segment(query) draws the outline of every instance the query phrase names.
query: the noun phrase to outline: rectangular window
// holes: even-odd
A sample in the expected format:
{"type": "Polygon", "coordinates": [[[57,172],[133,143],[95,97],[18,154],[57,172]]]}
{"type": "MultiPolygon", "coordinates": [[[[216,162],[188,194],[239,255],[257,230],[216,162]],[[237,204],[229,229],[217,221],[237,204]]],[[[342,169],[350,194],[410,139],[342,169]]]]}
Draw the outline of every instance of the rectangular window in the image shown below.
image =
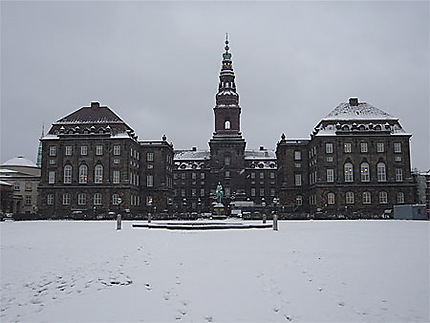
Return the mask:
{"type": "Polygon", "coordinates": [[[181,190],[181,197],[185,197],[186,195],[186,191],[183,187],[181,190]]]}
{"type": "Polygon", "coordinates": [[[49,156],[56,156],[56,148],[58,147],[54,146],[49,146],[49,156]]]}
{"type": "Polygon", "coordinates": [[[25,190],[28,191],[32,191],[32,183],[30,182],[26,182],[25,185],[25,190]]]}
{"type": "Polygon", "coordinates": [[[272,197],[276,196],[276,190],[273,188],[270,189],[270,194],[272,197]]]}
{"type": "Polygon", "coordinates": [[[114,145],[113,148],[113,154],[114,156],[118,156],[121,155],[121,146],[119,145],[114,145]]]}
{"type": "Polygon", "coordinates": [[[395,142],[394,145],[394,153],[401,153],[402,151],[401,143],[399,142],[395,142]]]}
{"type": "Polygon", "coordinates": [[[264,179],[264,172],[260,172],[259,174],[259,178],[262,179],[264,179]]]}
{"type": "Polygon", "coordinates": [[[194,172],[192,172],[191,177],[194,181],[197,177],[197,174],[194,172]]]}
{"type": "Polygon", "coordinates": [[[49,171],[48,176],[48,183],[51,184],[55,184],[55,171],[49,171]]]}
{"type": "Polygon", "coordinates": [[[205,178],[205,173],[201,173],[200,176],[201,180],[204,180],[205,178]]]}
{"type": "Polygon", "coordinates": [[[225,163],[224,164],[228,166],[229,166],[231,162],[231,158],[228,156],[226,156],[224,161],[225,163]]]}
{"type": "Polygon", "coordinates": [[[82,156],[86,156],[88,153],[88,148],[85,144],[84,146],[81,146],[80,149],[80,153],[82,156]]]}
{"type": "Polygon", "coordinates": [[[294,159],[297,160],[301,160],[301,151],[295,151],[294,154],[294,159]]]}
{"type": "Polygon", "coordinates": [[[302,184],[302,175],[300,174],[295,174],[295,185],[297,186],[301,186],[302,184]]]}
{"type": "Polygon", "coordinates": [[[332,154],[333,152],[333,143],[326,143],[325,145],[327,155],[328,154],[332,154]]]}
{"type": "Polygon", "coordinates": [[[94,196],[94,205],[102,205],[102,193],[95,193],[94,196]]]}
{"type": "Polygon", "coordinates": [[[72,154],[72,146],[65,146],[65,155],[67,156],[71,156],[72,154]]]}
{"type": "Polygon", "coordinates": [[[79,193],[78,196],[78,205],[86,205],[86,193],[79,193]]]}
{"type": "Polygon", "coordinates": [[[25,198],[25,205],[29,206],[32,205],[32,196],[30,195],[26,195],[25,198]]]}
{"type": "Polygon", "coordinates": [[[385,146],[383,142],[378,142],[377,145],[377,152],[379,153],[383,153],[385,150],[385,146]]]}
{"type": "Polygon", "coordinates": [[[186,179],[186,173],[184,172],[182,173],[181,174],[181,179],[184,180],[186,179]]]}
{"type": "Polygon", "coordinates": [[[147,187],[153,187],[153,175],[147,175],[147,187]]]}
{"type": "Polygon", "coordinates": [[[352,144],[350,143],[344,143],[344,152],[347,153],[351,153],[352,151],[352,144]]]}
{"type": "Polygon", "coordinates": [[[363,195],[363,204],[367,204],[365,205],[371,204],[371,193],[369,192],[364,192],[363,195]]]}
{"type": "Polygon", "coordinates": [[[327,169],[327,182],[331,182],[330,183],[334,182],[334,169],[327,169]]]}
{"type": "Polygon", "coordinates": [[[397,182],[401,182],[403,181],[403,177],[402,170],[401,168],[396,168],[395,173],[395,178],[397,182]]]}
{"type": "Polygon", "coordinates": [[[225,178],[230,178],[230,171],[225,171],[225,178]]]}
{"type": "Polygon", "coordinates": [[[360,149],[361,153],[367,153],[368,151],[368,146],[367,142],[361,142],[360,145],[360,149]]]}
{"type": "Polygon", "coordinates": [[[345,200],[346,204],[354,204],[354,193],[352,192],[346,192],[346,199],[345,197],[346,201],[345,200]]]}
{"type": "Polygon", "coordinates": [[[14,189],[15,191],[19,191],[20,189],[20,183],[19,182],[15,182],[14,185],[14,189]]]}
{"type": "Polygon", "coordinates": [[[70,205],[71,197],[70,193],[64,193],[62,197],[63,201],[62,202],[63,205],[70,205]]]}
{"type": "Polygon", "coordinates": [[[256,195],[256,188],[251,188],[251,196],[255,197],[256,195]]]}
{"type": "Polygon", "coordinates": [[[335,194],[333,193],[328,193],[327,196],[327,204],[330,205],[334,205],[335,203],[335,194]]]}
{"type": "Polygon", "coordinates": [[[53,205],[54,203],[54,194],[48,194],[47,197],[47,205],[53,205]]]}
{"type": "Polygon", "coordinates": [[[383,191],[379,193],[379,203],[382,204],[387,204],[388,202],[388,197],[387,192],[383,191]]]}
{"type": "Polygon", "coordinates": [[[333,157],[331,156],[327,156],[326,161],[329,162],[333,162],[333,157]]]}
{"type": "Polygon", "coordinates": [[[96,145],[96,155],[99,156],[103,155],[103,146],[101,145],[96,145]]]}
{"type": "Polygon", "coordinates": [[[155,161],[154,160],[154,153],[152,152],[147,152],[146,156],[146,160],[149,162],[155,161]]]}
{"type": "Polygon", "coordinates": [[[261,197],[264,197],[265,196],[265,192],[264,188],[260,188],[259,192],[261,197]]]}
{"type": "Polygon", "coordinates": [[[200,190],[200,196],[203,197],[205,196],[205,190],[206,189],[202,188],[200,190]]]}
{"type": "Polygon", "coordinates": [[[255,172],[252,172],[251,175],[251,179],[255,179],[256,175],[255,172]]]}
{"type": "Polygon", "coordinates": [[[297,195],[299,196],[296,196],[296,204],[297,206],[301,206],[303,203],[303,197],[301,195],[297,195]]]}
{"type": "Polygon", "coordinates": [[[270,177],[271,179],[275,179],[275,172],[270,172],[270,177]]]}
{"type": "Polygon", "coordinates": [[[119,184],[120,182],[120,171],[118,170],[114,170],[113,173],[113,183],[115,184],[119,184]]]}
{"type": "Polygon", "coordinates": [[[405,202],[404,199],[404,193],[402,192],[398,192],[397,195],[397,204],[403,204],[405,202]]]}
{"type": "Polygon", "coordinates": [[[196,197],[197,191],[195,188],[192,188],[191,193],[192,197],[196,197]]]}
{"type": "Polygon", "coordinates": [[[114,158],[113,161],[114,164],[120,164],[120,159],[118,158],[114,158]]]}

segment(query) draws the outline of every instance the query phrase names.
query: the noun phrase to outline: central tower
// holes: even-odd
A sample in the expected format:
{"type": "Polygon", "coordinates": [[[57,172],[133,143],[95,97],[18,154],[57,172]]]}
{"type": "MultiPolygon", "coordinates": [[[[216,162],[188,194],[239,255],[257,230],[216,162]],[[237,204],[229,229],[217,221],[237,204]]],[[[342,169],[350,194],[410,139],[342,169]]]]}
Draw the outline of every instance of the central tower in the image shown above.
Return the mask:
{"type": "MultiPolygon", "coordinates": [[[[235,76],[229,48],[228,33],[226,37],[222,63],[219,81],[218,91],[216,95],[216,104],[214,108],[215,124],[215,130],[212,138],[209,143],[211,160],[211,171],[212,183],[216,183],[220,182],[223,185],[226,198],[229,199],[233,194],[243,190],[244,184],[241,180],[245,165],[244,154],[246,143],[240,130],[240,120],[241,108],[239,105],[239,96],[236,90],[235,76]]],[[[216,188],[214,186],[211,190],[216,188]]]]}

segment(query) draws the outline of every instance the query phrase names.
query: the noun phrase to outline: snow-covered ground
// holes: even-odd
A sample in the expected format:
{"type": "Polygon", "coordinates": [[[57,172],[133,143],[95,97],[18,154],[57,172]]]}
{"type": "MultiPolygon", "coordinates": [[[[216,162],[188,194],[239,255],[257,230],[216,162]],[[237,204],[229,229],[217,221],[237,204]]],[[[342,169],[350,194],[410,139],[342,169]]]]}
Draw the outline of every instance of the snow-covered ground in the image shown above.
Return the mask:
{"type": "Polygon", "coordinates": [[[178,322],[286,322],[290,321],[335,322],[429,322],[429,222],[415,221],[300,221],[280,222],[278,232],[268,229],[225,230],[215,231],[171,231],[160,229],[132,228],[130,222],[123,222],[123,230],[117,232],[115,222],[99,222],[42,221],[38,222],[1,222],[1,322],[20,321],[43,322],[178,322]]]}

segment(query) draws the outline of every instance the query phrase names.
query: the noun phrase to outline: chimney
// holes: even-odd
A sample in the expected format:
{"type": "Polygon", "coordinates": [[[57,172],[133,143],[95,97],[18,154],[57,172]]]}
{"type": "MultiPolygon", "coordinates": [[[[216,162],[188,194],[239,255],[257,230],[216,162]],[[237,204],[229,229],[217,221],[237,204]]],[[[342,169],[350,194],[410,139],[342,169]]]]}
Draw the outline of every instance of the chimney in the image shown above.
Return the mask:
{"type": "Polygon", "coordinates": [[[192,149],[192,151],[197,151],[197,147],[195,146],[193,146],[192,149]]]}
{"type": "Polygon", "coordinates": [[[92,101],[91,104],[91,108],[94,109],[98,108],[100,107],[100,103],[96,101],[92,101]]]}
{"type": "Polygon", "coordinates": [[[260,146],[260,151],[263,151],[264,150],[264,146],[260,146]]]}
{"type": "Polygon", "coordinates": [[[358,98],[349,98],[349,105],[352,106],[358,106],[358,98]]]}

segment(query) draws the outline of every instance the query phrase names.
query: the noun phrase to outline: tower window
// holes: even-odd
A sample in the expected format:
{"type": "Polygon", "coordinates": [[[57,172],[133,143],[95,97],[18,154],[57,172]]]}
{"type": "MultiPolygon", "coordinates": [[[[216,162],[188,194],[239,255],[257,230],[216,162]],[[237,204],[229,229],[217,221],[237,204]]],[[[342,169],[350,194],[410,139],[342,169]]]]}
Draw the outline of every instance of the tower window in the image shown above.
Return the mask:
{"type": "Polygon", "coordinates": [[[229,120],[226,120],[224,124],[224,128],[225,130],[229,130],[231,128],[231,124],[229,120]]]}

